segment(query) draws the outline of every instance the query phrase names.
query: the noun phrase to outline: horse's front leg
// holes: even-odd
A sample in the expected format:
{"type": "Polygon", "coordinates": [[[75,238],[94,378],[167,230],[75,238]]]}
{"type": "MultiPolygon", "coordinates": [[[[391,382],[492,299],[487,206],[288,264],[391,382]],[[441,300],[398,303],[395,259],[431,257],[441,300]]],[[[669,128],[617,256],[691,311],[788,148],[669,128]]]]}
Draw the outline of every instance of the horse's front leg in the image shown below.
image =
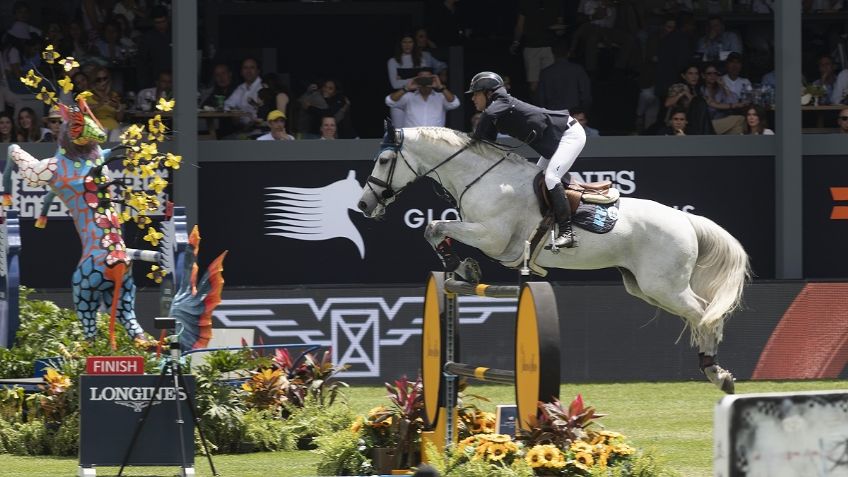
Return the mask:
{"type": "Polygon", "coordinates": [[[455,271],[461,263],[459,258],[452,250],[451,241],[455,240],[480,250],[488,256],[495,257],[504,251],[507,245],[508,234],[500,233],[481,223],[474,223],[455,220],[434,220],[425,228],[425,237],[437,253],[442,261],[446,271],[455,271]]]}

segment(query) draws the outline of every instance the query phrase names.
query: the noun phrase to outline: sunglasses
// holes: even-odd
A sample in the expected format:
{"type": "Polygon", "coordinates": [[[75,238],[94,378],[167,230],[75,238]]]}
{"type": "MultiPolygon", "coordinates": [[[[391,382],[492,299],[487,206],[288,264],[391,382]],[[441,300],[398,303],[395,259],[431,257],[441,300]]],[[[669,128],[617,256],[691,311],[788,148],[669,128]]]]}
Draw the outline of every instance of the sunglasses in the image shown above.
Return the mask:
{"type": "Polygon", "coordinates": [[[716,71],[708,71],[704,74],[709,76],[712,75],[716,75],[719,73],[716,71]]]}
{"type": "Polygon", "coordinates": [[[95,81],[98,82],[102,82],[110,80],[108,76],[103,76],[101,77],[97,77],[95,81]]]}
{"type": "Polygon", "coordinates": [[[60,119],[49,119],[48,122],[52,124],[60,123],[63,121],[60,119]]]}
{"type": "Polygon", "coordinates": [[[839,116],[839,120],[843,120],[844,121],[848,120],[848,116],[839,116]]]}

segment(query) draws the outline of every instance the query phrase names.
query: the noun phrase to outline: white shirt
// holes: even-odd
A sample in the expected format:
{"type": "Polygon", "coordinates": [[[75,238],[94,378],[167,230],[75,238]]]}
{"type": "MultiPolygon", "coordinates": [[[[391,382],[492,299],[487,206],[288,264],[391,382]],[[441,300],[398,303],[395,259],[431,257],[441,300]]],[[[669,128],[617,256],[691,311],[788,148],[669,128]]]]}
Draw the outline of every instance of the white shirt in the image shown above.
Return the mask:
{"type": "MultiPolygon", "coordinates": [[[[270,132],[256,138],[258,139],[255,140],[276,140],[273,136],[271,132],[270,132]]],[[[292,136],[288,134],[286,134],[288,140],[293,140],[296,139],[292,136]]]]}
{"type": "Polygon", "coordinates": [[[751,82],[746,78],[740,76],[733,80],[726,74],[722,76],[722,80],[729,90],[736,95],[737,98],[741,98],[742,91],[747,90],[751,91],[752,87],[751,82]]]}
{"type": "Polygon", "coordinates": [[[443,93],[432,91],[426,99],[417,91],[406,93],[396,102],[391,99],[391,95],[387,95],[385,99],[385,104],[391,108],[397,108],[405,111],[405,119],[404,124],[400,127],[409,127],[432,126],[442,127],[445,125],[446,111],[456,109],[460,105],[458,97],[455,94],[453,101],[448,102],[443,93]]]}
{"type": "Polygon", "coordinates": [[[848,69],[843,69],[838,75],[834,84],[833,89],[831,96],[831,104],[842,104],[843,100],[848,92],[848,69]]]}
{"type": "MultiPolygon", "coordinates": [[[[410,78],[402,79],[398,77],[397,69],[410,69],[414,67],[411,54],[402,54],[400,63],[393,57],[387,61],[388,77],[393,89],[400,89],[408,82],[410,78]]],[[[434,73],[438,74],[446,68],[447,64],[436,59],[428,52],[422,52],[421,60],[419,68],[432,68],[434,73]]]]}
{"type": "Polygon", "coordinates": [[[242,123],[251,122],[257,118],[257,114],[258,94],[263,85],[262,79],[258,76],[251,84],[241,83],[225,101],[225,108],[228,110],[235,109],[248,112],[250,116],[244,116],[240,119],[242,123]]]}

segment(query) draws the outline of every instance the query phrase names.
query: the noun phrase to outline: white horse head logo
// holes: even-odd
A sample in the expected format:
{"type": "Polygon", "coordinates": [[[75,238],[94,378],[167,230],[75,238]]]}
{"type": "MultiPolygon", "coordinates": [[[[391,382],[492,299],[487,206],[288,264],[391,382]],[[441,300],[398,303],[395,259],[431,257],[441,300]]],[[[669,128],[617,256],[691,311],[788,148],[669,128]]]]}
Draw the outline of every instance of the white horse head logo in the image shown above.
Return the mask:
{"type": "Polygon", "coordinates": [[[267,187],[266,216],[269,216],[266,235],[279,236],[300,240],[317,241],[335,238],[346,238],[356,245],[363,259],[365,250],[363,238],[351,220],[347,209],[358,211],[357,204],[362,193],[362,185],[355,179],[355,171],[351,170],[346,178],[319,188],[277,187],[267,187]]]}

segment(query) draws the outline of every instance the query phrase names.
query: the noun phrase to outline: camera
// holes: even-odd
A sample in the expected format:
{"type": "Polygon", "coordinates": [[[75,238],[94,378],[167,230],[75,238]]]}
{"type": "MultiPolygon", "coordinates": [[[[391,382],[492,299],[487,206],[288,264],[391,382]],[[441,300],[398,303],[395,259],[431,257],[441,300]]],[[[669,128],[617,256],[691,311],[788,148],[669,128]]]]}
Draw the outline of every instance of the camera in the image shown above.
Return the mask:
{"type": "Polygon", "coordinates": [[[433,78],[431,77],[417,77],[414,82],[420,86],[431,86],[433,82],[433,78]]]}
{"type": "Polygon", "coordinates": [[[154,317],[154,325],[155,329],[174,329],[176,326],[176,319],[172,317],[154,317]]]}

